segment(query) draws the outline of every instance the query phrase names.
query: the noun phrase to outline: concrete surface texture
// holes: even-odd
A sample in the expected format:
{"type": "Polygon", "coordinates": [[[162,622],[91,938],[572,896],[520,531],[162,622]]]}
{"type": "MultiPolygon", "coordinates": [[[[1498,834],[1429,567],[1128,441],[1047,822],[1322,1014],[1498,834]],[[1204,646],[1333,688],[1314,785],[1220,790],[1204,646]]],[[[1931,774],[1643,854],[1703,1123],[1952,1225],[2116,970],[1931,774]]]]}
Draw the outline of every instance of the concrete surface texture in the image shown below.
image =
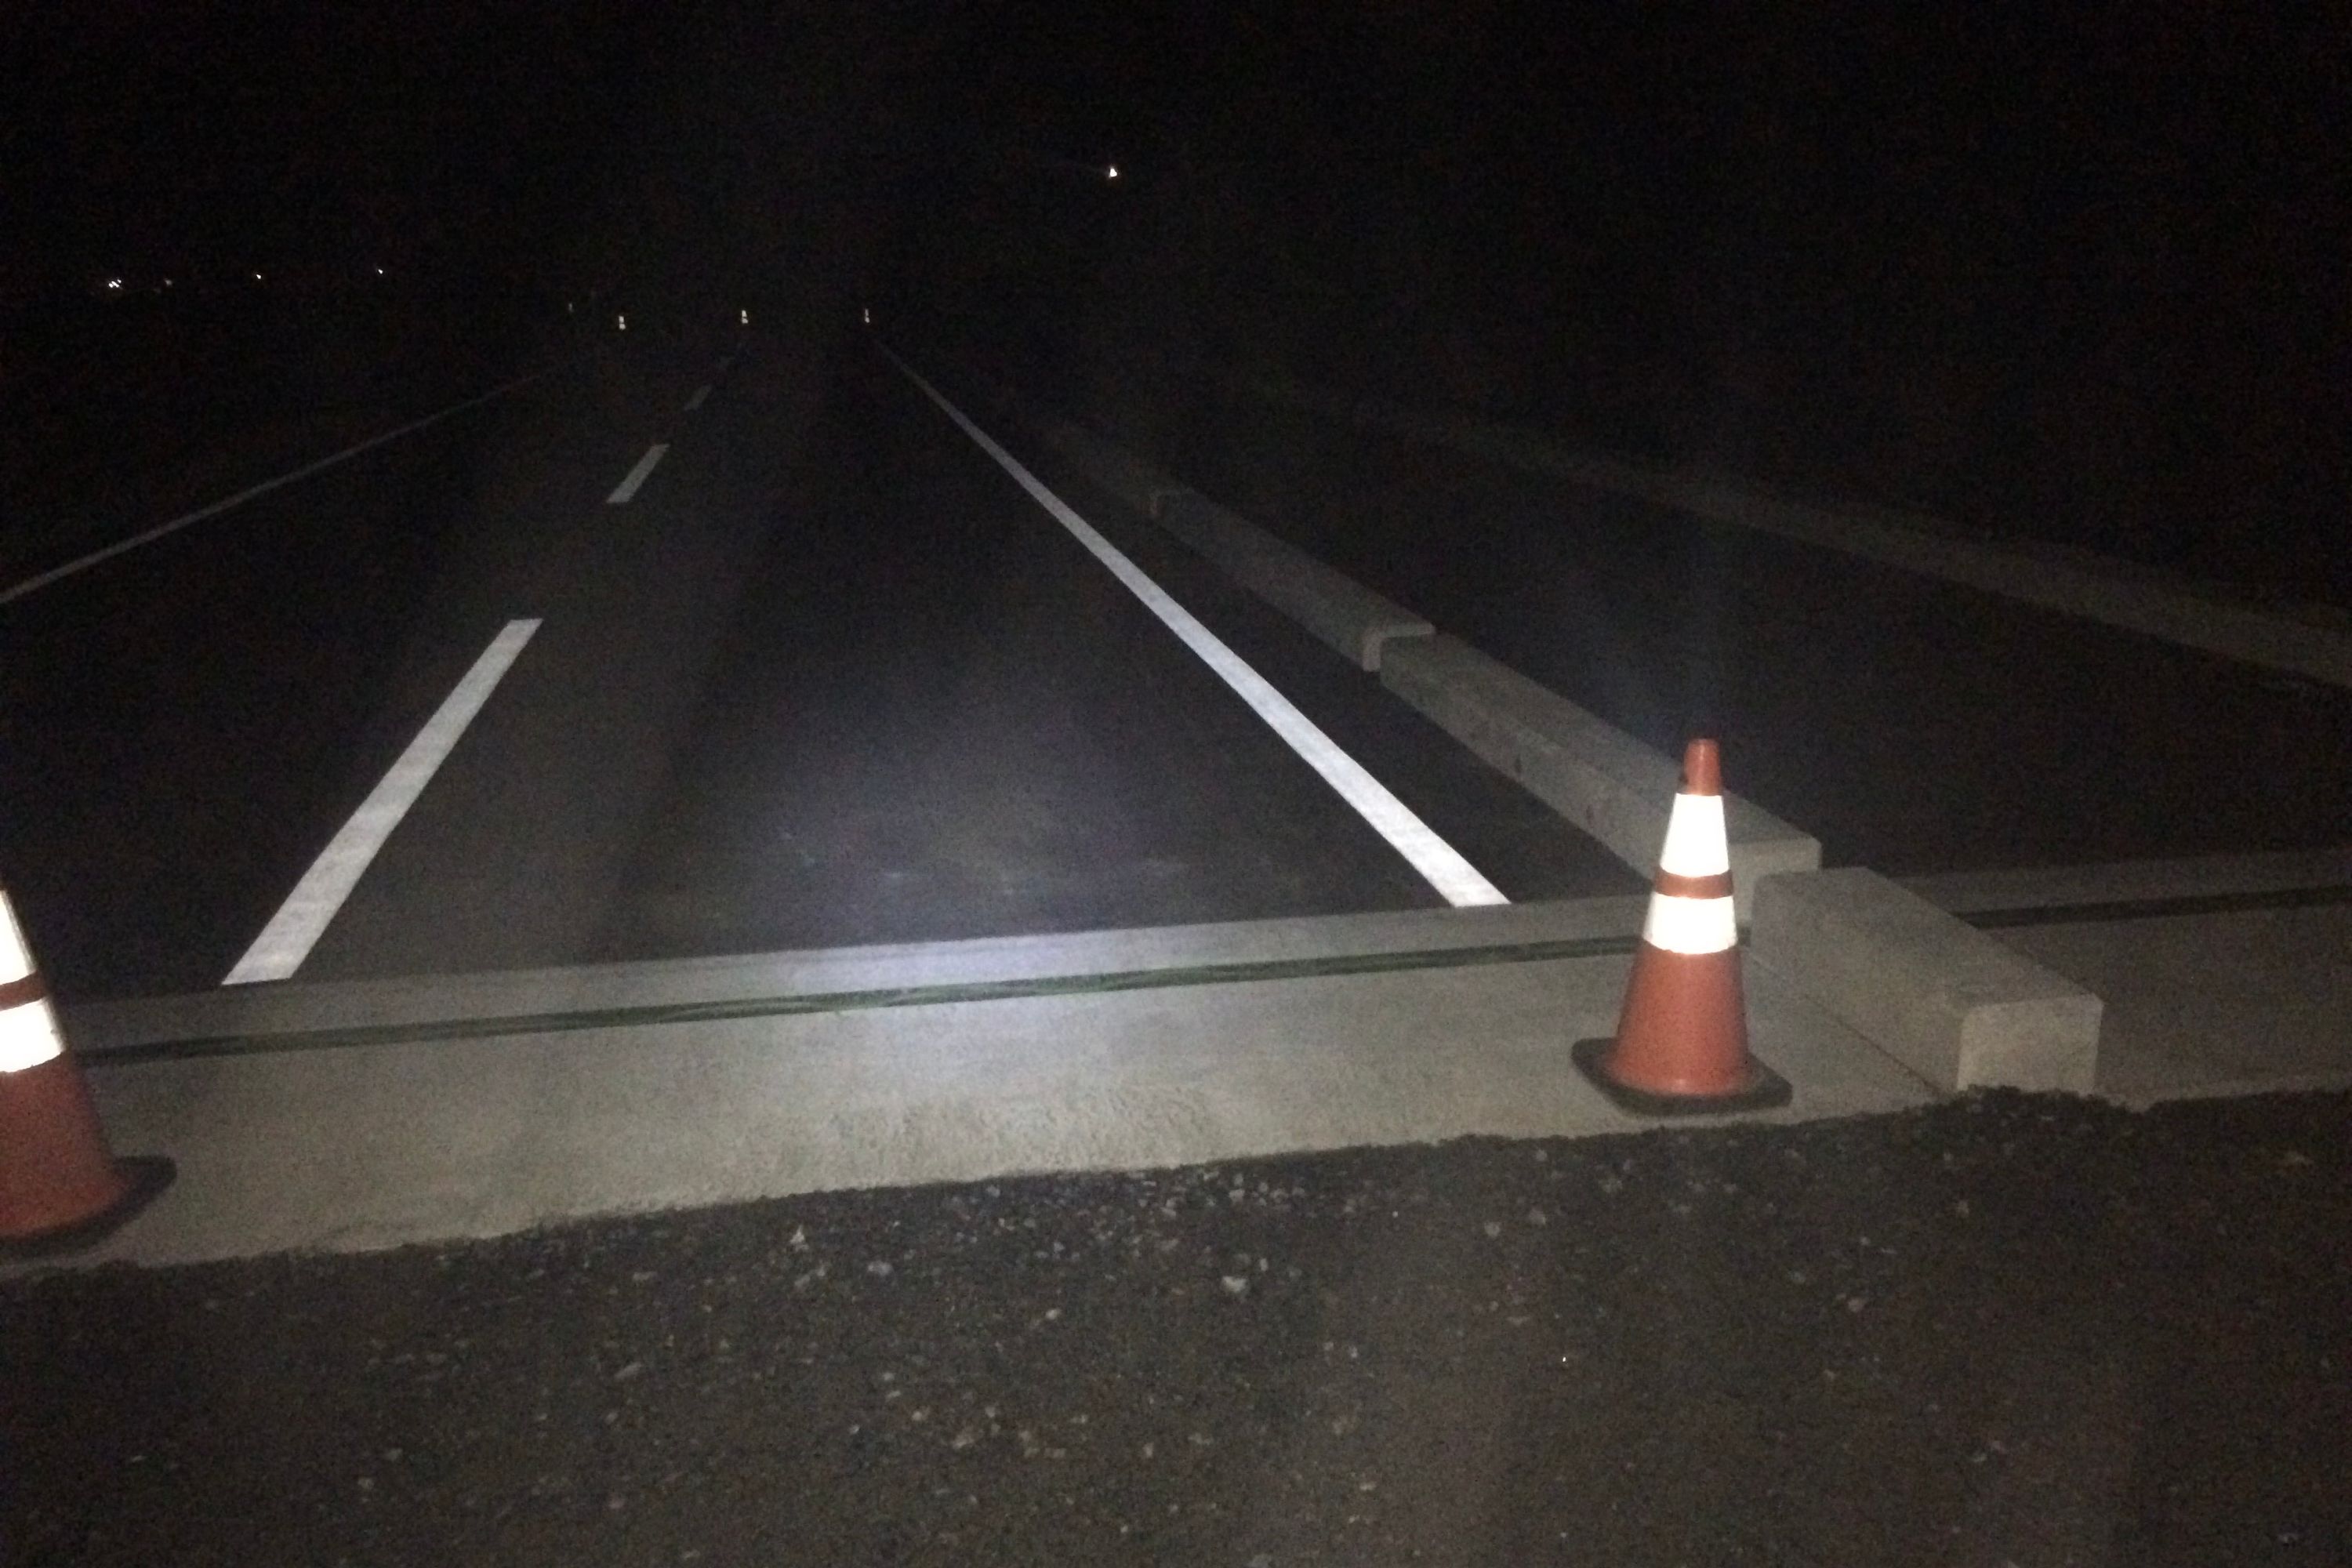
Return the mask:
{"type": "Polygon", "coordinates": [[[2335,904],[2030,925],[1999,932],[2005,944],[2045,968],[2075,981],[2105,999],[2096,1088],[2101,1095],[2133,1106],[2195,1095],[2240,1094],[2295,1088],[2334,1088],[2352,1083],[2352,900],[2335,904]]]}
{"type": "MultiPolygon", "coordinates": [[[[2143,1104],[2221,1085],[2329,1083],[2345,1062],[2330,1031],[2301,1021],[2327,1016],[2329,960],[2288,939],[2273,959],[2319,975],[2313,991],[2256,958],[2224,975],[2185,948],[2163,972],[2202,996],[2295,999],[2247,1011],[2200,1048],[2152,1017],[2177,1018],[2185,1010],[2137,1007],[2102,1058],[2102,994],[2067,975],[2092,975],[2143,999],[2145,975],[2126,974],[2132,929],[2065,940],[2048,931],[2026,945],[2059,948],[2073,967],[2039,965],[2017,943],[1977,931],[1948,913],[2223,896],[2352,882],[2352,854],[2256,855],[1927,878],[1920,897],[1859,868],[1818,875],[1820,843],[1736,795],[1727,805],[1740,918],[1754,914],[1759,882],[1785,872],[1755,954],[1928,1082],[1948,1092],[1993,1086],[2112,1094],[2143,1104]],[[2235,1043],[2283,1029],[2285,1044],[2269,1052],[2235,1043]],[[2266,983],[2248,988],[2236,976],[2261,974],[2266,983]]],[[[1653,870],[1675,782],[1673,762],[1524,676],[1448,636],[1402,642],[1381,665],[1382,684],[1640,871],[1653,870]]],[[[1300,608],[1301,562],[1318,582],[1355,584],[1286,544],[1278,571],[1184,522],[1193,514],[1229,520],[1254,539],[1270,537],[1237,515],[1202,500],[1118,443],[1067,424],[1047,423],[1047,438],[1107,486],[1295,618],[1308,618],[1328,598],[1300,608]]],[[[1599,458],[1562,458],[1580,477],[1675,503],[1680,482],[1599,458]]],[[[1480,433],[1477,440],[1540,458],[1549,449],[1533,437],[1480,433]]]]}
{"type": "Polygon", "coordinates": [[[2095,910],[2103,908],[2224,900],[2254,901],[2333,897],[2352,889],[2352,845],[2322,850],[2123,860],[2087,865],[1948,873],[1903,879],[1905,886],[1941,908],[1961,916],[2011,911],[2095,910]]]}
{"type": "MultiPolygon", "coordinates": [[[[1368,671],[1381,672],[1383,685],[1498,771],[1515,780],[1645,877],[1654,873],[1678,774],[1678,763],[1537,683],[1451,637],[1435,636],[1430,623],[1178,482],[1111,440],[1058,419],[1033,421],[1041,439],[1063,453],[1098,483],[1368,671]]],[[[1752,909],[1753,883],[1766,875],[1819,868],[1820,843],[1734,792],[1725,799],[1737,907],[1743,921],[1752,909]]]]}
{"type": "MultiPolygon", "coordinates": [[[[1559,696],[1452,637],[1439,636],[1394,648],[1382,666],[1382,683],[1495,767],[1517,781],[1644,876],[1654,872],[1679,775],[1678,764],[1559,696]]],[[[1750,916],[1757,880],[1777,872],[1811,870],[1821,864],[1820,843],[1735,792],[1726,795],[1726,820],[1737,908],[1742,920],[1750,916]]]]}
{"type": "Polygon", "coordinates": [[[1189,490],[1159,498],[1153,516],[1164,529],[1367,672],[1380,670],[1385,643],[1396,637],[1427,637],[1433,630],[1427,620],[1359,584],[1222,506],[1189,490]]]}
{"type": "MultiPolygon", "coordinates": [[[[1016,1172],[1173,1165],[1295,1151],[1487,1135],[1556,1136],[1637,1129],[1569,1068],[1569,1044],[1613,1030],[1630,958],[1622,952],[1581,958],[1545,957],[1559,917],[1525,905],[1475,922],[1506,944],[1513,922],[1529,945],[1524,960],[1449,963],[1435,950],[1423,967],[653,1024],[414,1042],[268,1049],[99,1068],[90,1078],[117,1149],[177,1159],[178,1189],[89,1258],[178,1262],[295,1248],[371,1248],[442,1237],[493,1236],[566,1218],[840,1188],[980,1178],[1016,1172]]],[[[1753,1048],[1796,1086],[1795,1102],[1771,1121],[1843,1116],[1925,1103],[1928,1088],[1759,964],[1748,983],[1753,1048]]],[[[909,973],[933,973],[954,954],[909,953],[909,973]]]]}
{"type": "Polygon", "coordinates": [[[2330,851],[2179,858],[1912,879],[1906,886],[1939,907],[1978,923],[2018,953],[2104,997],[2096,1092],[2132,1106],[2187,1097],[2352,1085],[2352,847],[2330,851]]]}
{"type": "Polygon", "coordinates": [[[1252,974],[1354,963],[1407,968],[1465,950],[1629,943],[1640,930],[1645,899],[1633,896],[1438,910],[1213,923],[724,956],[463,975],[429,975],[212,990],[180,996],[70,1005],[61,1012],[79,1052],[93,1060],[207,1042],[261,1043],[291,1037],[403,1028],[426,1036],[447,1025],[507,1023],[523,1028],[556,1018],[643,1016],[700,1008],[825,1010],[940,999],[990,989],[1084,990],[1137,979],[1174,984],[1220,973],[1252,974]]]}
{"type": "Polygon", "coordinates": [[[2101,1013],[2101,998],[1866,868],[1849,868],[1768,878],[1759,890],[1751,938],[1757,959],[1790,974],[1817,1001],[1937,1089],[1949,1092],[1990,1086],[2088,1093],[2095,1082],[2101,1013]]]}

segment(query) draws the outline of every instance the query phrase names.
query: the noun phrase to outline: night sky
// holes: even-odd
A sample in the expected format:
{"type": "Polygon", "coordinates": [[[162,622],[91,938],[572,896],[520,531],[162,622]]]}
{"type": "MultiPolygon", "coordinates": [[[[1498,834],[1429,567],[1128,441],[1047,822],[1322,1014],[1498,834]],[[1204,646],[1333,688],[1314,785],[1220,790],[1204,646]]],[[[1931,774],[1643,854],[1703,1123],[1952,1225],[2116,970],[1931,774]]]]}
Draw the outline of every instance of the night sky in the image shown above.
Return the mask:
{"type": "Polygon", "coordinates": [[[2352,35],[2338,7],[2296,24],[2253,9],[1809,6],[1558,7],[1500,4],[1055,8],[909,3],[863,6],[81,5],[16,21],[5,116],[3,298],[20,311],[114,274],[225,279],[258,267],[326,289],[381,264],[511,310],[591,288],[678,299],[871,292],[998,322],[1008,345],[1132,332],[1180,353],[1270,358],[1324,378],[1402,389],[1583,432],[1601,441],[1990,515],[2064,514],[2061,534],[2217,571],[2251,570],[2252,535],[2285,531],[2341,589],[2352,332],[2344,296],[2346,159],[2338,134],[2352,35]]]}

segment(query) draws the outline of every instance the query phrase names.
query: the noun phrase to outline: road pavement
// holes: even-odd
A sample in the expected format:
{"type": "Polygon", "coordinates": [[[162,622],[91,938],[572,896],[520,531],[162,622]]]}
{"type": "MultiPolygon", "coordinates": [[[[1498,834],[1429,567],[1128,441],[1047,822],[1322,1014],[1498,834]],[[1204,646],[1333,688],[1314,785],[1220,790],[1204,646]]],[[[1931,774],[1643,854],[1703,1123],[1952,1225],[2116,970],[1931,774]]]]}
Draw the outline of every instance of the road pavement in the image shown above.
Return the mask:
{"type": "MultiPolygon", "coordinates": [[[[518,390],[0,607],[0,781],[12,803],[0,863],[55,984],[69,997],[201,989],[227,975],[504,627],[539,624],[298,965],[303,978],[436,973],[972,935],[1433,906],[1437,893],[856,330],[802,321],[772,331],[639,334],[518,390]]],[[[1633,890],[1624,869],[1338,659],[1192,561],[1148,538],[1131,542],[1150,571],[1513,899],[1633,890]]]]}
{"type": "Polygon", "coordinates": [[[1899,875],[2341,845],[2352,831],[2352,693],[1789,539],[1732,526],[1246,395],[1139,376],[1097,387],[1081,416],[1121,422],[1178,477],[1667,752],[1696,730],[1722,735],[1731,786],[1822,839],[1826,859],[1899,875]]]}
{"type": "MultiPolygon", "coordinates": [[[[696,1152],[732,1176],[798,1161],[828,1190],[402,1247],[0,1279],[0,1558],[9,1563],[593,1562],[2242,1563],[2346,1558],[2352,1103],[2339,1091],[2123,1110],[2000,1093],[1810,1124],[1364,1148],[1251,1160],[1276,1110],[1328,1129],[1377,1077],[1388,1142],[1436,1125],[1515,1133],[1578,1083],[1555,1064],[1568,1037],[1607,1026],[1637,900],[1443,911],[1440,894],[863,335],[810,327],[636,339],[0,608],[0,864],[68,1000],[214,985],[341,847],[387,828],[297,969],[259,1011],[427,1005],[418,1037],[217,1037],[203,1058],[93,1068],[115,1126],[194,1130],[182,1185],[118,1240],[311,1204],[322,1246],[502,1230],[530,1171],[567,1166],[596,1201],[521,1219],[703,1199],[677,1171],[696,1152]],[[871,942],[1090,930],[1348,913],[1398,922],[1604,919],[1609,941],[1390,971],[1318,921],[1274,944],[1337,961],[1103,994],[988,991],[788,1006],[768,970],[871,963],[871,942]],[[1080,1169],[942,1185],[838,1173],[977,1130],[982,1170],[1080,1169]],[[685,975],[749,987],[751,1007],[604,1017],[592,997],[685,975]],[[438,1229],[367,1228],[373,1161],[424,1176],[438,1229]],[[471,987],[542,995],[539,1037],[430,1009],[471,987]],[[1092,1103],[1128,1139],[1157,1104],[1215,1154],[1127,1149],[1068,1113],[1092,1103]],[[627,971],[610,964],[800,946],[850,952],[627,971]],[[792,1075],[825,1069],[840,1100],[812,1106],[792,1075]],[[700,1101],[711,1124],[682,1136],[660,1108],[700,1101]],[[448,984],[461,971],[597,965],[448,984]],[[1054,1158],[1005,1163],[1064,1126],[1054,1158]]],[[[1170,466],[1362,579],[1666,749],[1695,717],[1721,721],[1740,789],[1881,869],[1970,869],[2340,838],[2345,733],[2336,694],[1797,546],[1271,418],[1196,425],[1170,466]]],[[[1639,892],[1632,873],[1145,521],[1070,486],[1095,527],[1515,900],[1639,892]]],[[[2185,1016],[2228,1035],[2218,1068],[2272,1068],[2252,1002],[2195,1013],[2158,985],[2225,938],[2248,944],[2321,1068],[2341,1067],[2298,953],[2340,990],[2336,907],[2227,909],[2118,939],[2158,917],[2114,903],[2032,928],[2052,957],[2121,978],[2132,1042],[2161,1058],[2185,1016]]],[[[1808,1108],[1892,1064],[1760,970],[1750,1000],[1808,1108]]],[[[950,970],[997,948],[917,950],[950,970]]]]}

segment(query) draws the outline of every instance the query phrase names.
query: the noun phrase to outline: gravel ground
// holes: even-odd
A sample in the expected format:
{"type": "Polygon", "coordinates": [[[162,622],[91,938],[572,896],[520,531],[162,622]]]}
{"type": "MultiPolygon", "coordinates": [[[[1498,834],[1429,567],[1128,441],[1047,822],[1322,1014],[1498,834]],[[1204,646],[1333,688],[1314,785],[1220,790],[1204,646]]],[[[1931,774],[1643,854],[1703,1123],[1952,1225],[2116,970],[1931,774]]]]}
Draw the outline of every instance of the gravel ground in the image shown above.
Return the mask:
{"type": "Polygon", "coordinates": [[[2316,1563],[2352,1561],[2352,1097],[2327,1094],[2186,1106],[2137,1116],[2072,1099],[1980,1096],[1894,1118],[1543,1142],[1478,1141],[1176,1170],[850,1193],[580,1225],[494,1242],[149,1271],[115,1268],[0,1285],[2,1562],[164,1564],[1172,1563],[1265,1568],[1307,1563],[2316,1563]]]}

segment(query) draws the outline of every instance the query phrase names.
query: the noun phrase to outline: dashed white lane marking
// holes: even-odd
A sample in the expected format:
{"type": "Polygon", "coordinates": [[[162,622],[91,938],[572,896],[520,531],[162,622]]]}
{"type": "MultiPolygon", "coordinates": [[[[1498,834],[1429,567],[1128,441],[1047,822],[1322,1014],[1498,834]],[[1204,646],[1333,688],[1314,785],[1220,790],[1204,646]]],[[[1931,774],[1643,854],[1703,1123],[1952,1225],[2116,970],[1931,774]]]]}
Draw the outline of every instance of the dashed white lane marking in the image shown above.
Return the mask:
{"type": "Polygon", "coordinates": [[[631,500],[669,448],[666,443],[656,443],[652,446],[607,498],[607,504],[625,504],[631,500]]]}
{"type": "Polygon", "coordinates": [[[330,842],[247,952],[225,977],[224,985],[290,978],[297,972],[394,829],[415,802],[541,623],[535,618],[510,621],[495,637],[350,819],[330,842]]]}
{"type": "Polygon", "coordinates": [[[1454,906],[1498,905],[1509,900],[1465,859],[1333,742],[1269,683],[900,358],[886,348],[882,351],[915,384],[1190,647],[1454,906]]]}
{"type": "Polygon", "coordinates": [[[685,412],[691,412],[699,408],[710,395],[713,389],[711,384],[705,384],[694,392],[683,406],[685,412]]]}
{"type": "Polygon", "coordinates": [[[566,361],[505,383],[474,397],[377,436],[292,471],[255,485],[204,507],[15,584],[0,594],[0,605],[7,604],[58,581],[209,518],[219,515],[257,497],[302,479],[385,444],[481,405],[563,368],[575,361],[566,361]]]}

